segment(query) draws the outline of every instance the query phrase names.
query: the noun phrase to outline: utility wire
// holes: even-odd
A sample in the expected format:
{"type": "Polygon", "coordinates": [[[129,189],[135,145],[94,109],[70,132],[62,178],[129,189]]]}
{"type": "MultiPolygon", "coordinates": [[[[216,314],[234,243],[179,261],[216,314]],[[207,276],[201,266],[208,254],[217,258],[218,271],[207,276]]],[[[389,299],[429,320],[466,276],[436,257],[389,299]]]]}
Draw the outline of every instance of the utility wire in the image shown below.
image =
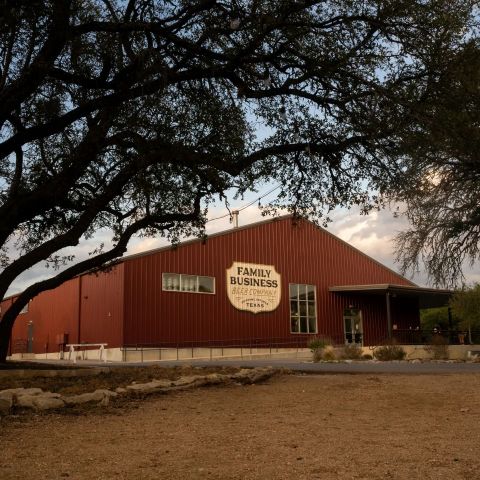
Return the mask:
{"type": "MultiPolygon", "coordinates": [[[[278,185],[266,193],[247,204],[239,208],[233,210],[240,212],[249,207],[255,203],[258,202],[275,191],[281,187],[280,183],[278,185]]],[[[206,224],[207,223],[217,220],[229,217],[231,217],[231,213],[227,213],[227,214],[207,220],[206,224]]]]}

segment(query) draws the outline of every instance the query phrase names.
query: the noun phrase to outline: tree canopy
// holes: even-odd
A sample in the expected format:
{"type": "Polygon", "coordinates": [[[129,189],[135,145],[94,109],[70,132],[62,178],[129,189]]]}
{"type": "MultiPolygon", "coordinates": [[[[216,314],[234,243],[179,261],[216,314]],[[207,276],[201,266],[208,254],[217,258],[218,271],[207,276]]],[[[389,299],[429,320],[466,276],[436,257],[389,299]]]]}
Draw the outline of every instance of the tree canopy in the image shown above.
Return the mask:
{"type": "Polygon", "coordinates": [[[88,270],[107,264],[122,255],[132,234],[161,235],[174,239],[185,233],[201,234],[209,203],[234,187],[240,194],[267,180],[280,183],[282,189],[271,207],[286,206],[294,213],[318,219],[333,206],[360,205],[365,212],[381,204],[384,194],[398,186],[406,169],[406,157],[423,153],[406,144],[423,120],[422,107],[448,101],[445,82],[453,62],[471,41],[476,2],[464,0],[401,0],[397,1],[351,0],[196,0],[192,1],[132,0],[3,0],[0,4],[0,247],[1,251],[0,300],[18,275],[40,262],[67,263],[62,271],[25,289],[4,312],[0,325],[0,359],[5,357],[10,330],[21,308],[34,296],[88,270]],[[86,260],[71,263],[57,253],[101,229],[112,231],[113,247],[95,249],[86,260]]]}
{"type": "Polygon", "coordinates": [[[480,164],[478,155],[480,151],[480,49],[478,38],[469,41],[461,50],[454,52],[435,87],[438,96],[425,100],[418,113],[421,118],[420,127],[405,135],[406,163],[403,185],[393,192],[393,198],[406,202],[406,211],[411,227],[397,236],[398,257],[405,271],[417,269],[420,262],[424,264],[432,282],[437,285],[454,286],[463,280],[463,270],[467,264],[472,266],[479,257],[480,233],[480,164]]]}
{"type": "Polygon", "coordinates": [[[449,303],[453,314],[459,322],[461,328],[465,330],[472,331],[470,330],[480,331],[480,284],[476,284],[468,288],[465,288],[456,292],[449,303]]]}
{"type": "MultiPolygon", "coordinates": [[[[440,327],[440,330],[447,333],[452,326],[449,319],[448,311],[448,307],[437,307],[433,308],[425,309],[420,311],[420,319],[421,329],[425,331],[432,332],[435,327],[440,327]]],[[[456,327],[458,322],[455,322],[454,327],[456,327]]]]}

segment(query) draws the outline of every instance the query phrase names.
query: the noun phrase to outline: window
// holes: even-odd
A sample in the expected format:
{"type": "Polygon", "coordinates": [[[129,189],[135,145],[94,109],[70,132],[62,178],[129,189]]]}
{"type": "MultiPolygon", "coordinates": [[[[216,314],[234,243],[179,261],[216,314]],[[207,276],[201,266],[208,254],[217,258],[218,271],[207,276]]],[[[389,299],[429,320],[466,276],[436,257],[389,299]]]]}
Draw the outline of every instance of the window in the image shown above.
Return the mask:
{"type": "Polygon", "coordinates": [[[200,293],[215,294],[215,281],[214,277],[201,276],[170,273],[162,273],[162,289],[165,291],[174,291],[196,293],[200,293]]]}
{"type": "Polygon", "coordinates": [[[315,286],[302,284],[289,284],[290,310],[290,317],[291,333],[317,333],[316,302],[316,291],[315,286]]]}

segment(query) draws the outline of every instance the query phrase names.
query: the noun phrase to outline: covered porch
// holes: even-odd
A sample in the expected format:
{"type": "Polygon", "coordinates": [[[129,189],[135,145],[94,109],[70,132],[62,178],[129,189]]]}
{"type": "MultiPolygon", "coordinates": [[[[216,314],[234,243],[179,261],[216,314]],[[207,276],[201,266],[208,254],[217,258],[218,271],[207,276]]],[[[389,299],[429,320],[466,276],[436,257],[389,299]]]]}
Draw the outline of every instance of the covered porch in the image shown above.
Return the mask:
{"type": "MultiPolygon", "coordinates": [[[[420,329],[419,314],[420,309],[434,308],[447,306],[450,298],[453,294],[452,290],[390,284],[364,284],[362,285],[353,285],[333,286],[329,287],[329,291],[340,296],[363,298],[373,300],[378,304],[384,313],[383,317],[385,322],[386,339],[394,339],[403,344],[423,344],[431,338],[433,332],[425,332],[420,329]],[[415,324],[396,321],[397,316],[396,308],[403,303],[415,304],[417,316],[415,324]]],[[[453,332],[442,332],[446,335],[452,336],[451,343],[459,343],[453,340],[453,332]]],[[[450,311],[449,312],[449,323],[452,327],[450,311]]]]}

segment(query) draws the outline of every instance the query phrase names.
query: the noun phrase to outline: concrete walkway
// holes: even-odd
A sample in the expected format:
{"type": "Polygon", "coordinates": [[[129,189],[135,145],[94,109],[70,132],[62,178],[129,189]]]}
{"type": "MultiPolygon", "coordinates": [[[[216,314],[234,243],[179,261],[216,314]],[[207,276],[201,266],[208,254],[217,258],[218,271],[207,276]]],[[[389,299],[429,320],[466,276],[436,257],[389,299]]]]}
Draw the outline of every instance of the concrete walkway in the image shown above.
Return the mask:
{"type": "MultiPolygon", "coordinates": [[[[359,361],[333,363],[316,363],[300,360],[275,358],[273,359],[266,359],[248,360],[244,359],[230,360],[222,359],[209,361],[202,360],[148,362],[111,362],[105,363],[92,360],[78,361],[75,367],[105,367],[110,368],[141,367],[156,365],[168,367],[185,365],[185,364],[202,367],[222,366],[243,367],[249,368],[271,366],[275,368],[284,368],[296,371],[317,374],[380,374],[385,373],[408,374],[433,374],[480,373],[480,363],[462,362],[438,362],[434,361],[418,362],[381,362],[359,361]]],[[[36,363],[55,365],[73,366],[72,362],[47,360],[40,362],[37,359],[36,363]]]]}
{"type": "MultiPolygon", "coordinates": [[[[258,367],[271,366],[275,368],[285,368],[301,372],[322,374],[329,373],[356,374],[394,373],[409,374],[439,374],[462,373],[480,373],[480,363],[467,363],[461,362],[457,363],[439,362],[411,363],[413,362],[371,362],[367,361],[330,363],[317,363],[301,361],[296,361],[289,359],[263,359],[261,360],[225,360],[203,361],[190,361],[189,364],[196,366],[224,366],[247,367],[258,367]]],[[[167,366],[182,365],[183,362],[162,362],[161,364],[167,366]]]]}

